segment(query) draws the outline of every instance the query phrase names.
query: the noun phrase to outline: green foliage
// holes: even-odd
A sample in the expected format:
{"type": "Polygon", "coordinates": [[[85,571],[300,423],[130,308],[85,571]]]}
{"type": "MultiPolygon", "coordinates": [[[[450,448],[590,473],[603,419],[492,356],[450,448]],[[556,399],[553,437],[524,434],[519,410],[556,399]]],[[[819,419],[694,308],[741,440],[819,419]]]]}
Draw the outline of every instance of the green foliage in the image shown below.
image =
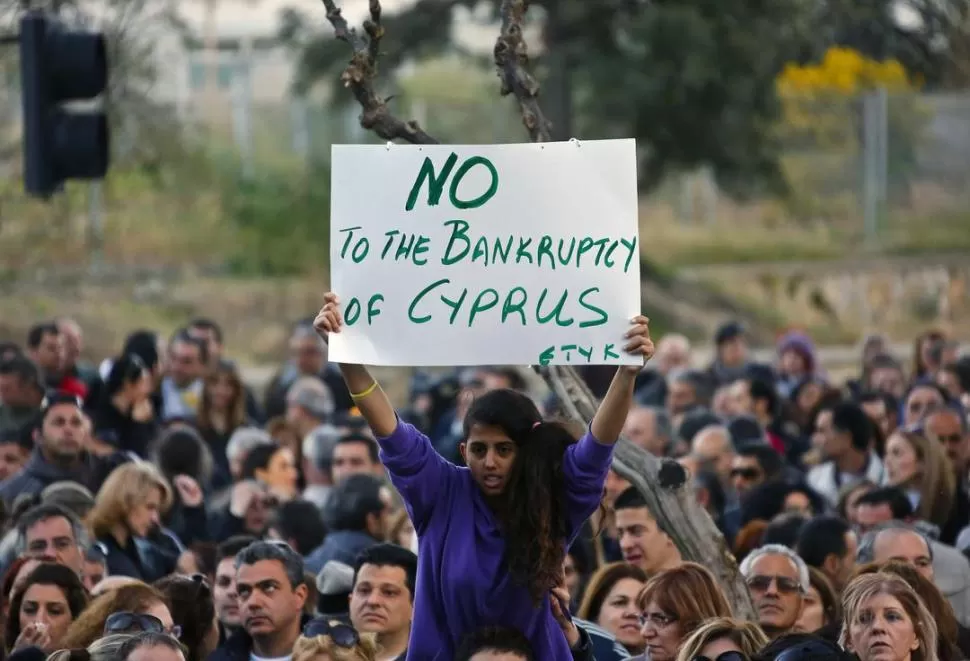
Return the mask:
{"type": "Polygon", "coordinates": [[[329,248],[330,172],[324,166],[302,167],[262,166],[250,177],[244,177],[239,171],[228,170],[221,187],[223,206],[235,235],[235,248],[230,259],[230,267],[236,273],[251,275],[282,276],[325,270],[329,262],[329,248]]]}

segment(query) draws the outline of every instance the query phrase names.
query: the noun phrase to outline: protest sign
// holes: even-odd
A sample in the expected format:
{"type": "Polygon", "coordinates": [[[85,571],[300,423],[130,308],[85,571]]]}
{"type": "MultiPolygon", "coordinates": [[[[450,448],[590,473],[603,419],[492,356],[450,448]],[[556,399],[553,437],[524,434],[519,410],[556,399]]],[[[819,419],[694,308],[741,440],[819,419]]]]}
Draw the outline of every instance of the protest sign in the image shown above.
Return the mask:
{"type": "Polygon", "coordinates": [[[331,226],[331,288],[340,298],[345,323],[343,331],[330,337],[330,359],[339,362],[391,366],[441,366],[494,364],[635,364],[638,359],[622,352],[623,336],[640,310],[640,283],[635,140],[465,146],[334,145],[332,151],[331,226]]]}

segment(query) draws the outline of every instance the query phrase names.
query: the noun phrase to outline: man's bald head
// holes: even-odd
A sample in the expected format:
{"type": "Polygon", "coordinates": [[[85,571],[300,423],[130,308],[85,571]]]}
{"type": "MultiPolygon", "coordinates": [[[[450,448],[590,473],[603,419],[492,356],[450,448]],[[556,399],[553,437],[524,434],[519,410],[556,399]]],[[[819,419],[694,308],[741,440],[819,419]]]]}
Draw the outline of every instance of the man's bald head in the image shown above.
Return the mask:
{"type": "Polygon", "coordinates": [[[731,436],[727,428],[721,425],[711,425],[704,428],[693,437],[691,449],[691,454],[701,462],[709,466],[725,482],[729,477],[734,454],[731,436]]]}
{"type": "MultiPolygon", "coordinates": [[[[932,558],[932,549],[925,536],[914,530],[903,527],[889,526],[871,533],[871,562],[882,563],[889,561],[899,561],[910,565],[928,579],[932,581],[934,577],[932,558]]],[[[865,552],[860,550],[860,557],[865,552]]]]}

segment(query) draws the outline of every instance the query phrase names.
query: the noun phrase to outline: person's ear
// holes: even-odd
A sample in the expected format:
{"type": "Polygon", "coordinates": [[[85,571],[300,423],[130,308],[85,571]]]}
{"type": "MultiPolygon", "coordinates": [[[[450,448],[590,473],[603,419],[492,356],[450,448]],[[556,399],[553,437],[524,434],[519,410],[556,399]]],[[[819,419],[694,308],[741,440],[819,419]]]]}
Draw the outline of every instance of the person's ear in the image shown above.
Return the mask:
{"type": "Polygon", "coordinates": [[[821,568],[825,574],[832,576],[836,575],[838,572],[840,560],[836,554],[832,553],[826,556],[824,560],[821,568]]]}
{"type": "Polygon", "coordinates": [[[467,460],[467,443],[461,442],[459,445],[459,451],[463,461],[467,466],[468,461],[467,460]]]}

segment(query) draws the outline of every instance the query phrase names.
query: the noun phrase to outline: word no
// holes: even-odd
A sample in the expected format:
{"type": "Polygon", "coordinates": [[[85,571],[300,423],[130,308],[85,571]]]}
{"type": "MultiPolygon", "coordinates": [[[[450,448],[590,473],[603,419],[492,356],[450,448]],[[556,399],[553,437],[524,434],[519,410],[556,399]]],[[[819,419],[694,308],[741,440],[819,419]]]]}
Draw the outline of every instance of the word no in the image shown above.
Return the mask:
{"type": "MultiPolygon", "coordinates": [[[[499,180],[497,170],[489,160],[481,156],[474,156],[465,160],[452,178],[448,193],[451,205],[457,209],[472,209],[481,207],[491,199],[498,190],[499,180]],[[477,197],[470,199],[461,199],[458,195],[458,189],[463,179],[474,166],[482,166],[488,170],[490,181],[488,188],[477,197]]],[[[428,180],[428,206],[436,206],[439,202],[445,186],[458,159],[457,153],[452,152],[446,161],[440,174],[436,173],[434,165],[430,157],[426,157],[411,190],[405,206],[406,211],[413,211],[425,181],[428,180]]]]}

